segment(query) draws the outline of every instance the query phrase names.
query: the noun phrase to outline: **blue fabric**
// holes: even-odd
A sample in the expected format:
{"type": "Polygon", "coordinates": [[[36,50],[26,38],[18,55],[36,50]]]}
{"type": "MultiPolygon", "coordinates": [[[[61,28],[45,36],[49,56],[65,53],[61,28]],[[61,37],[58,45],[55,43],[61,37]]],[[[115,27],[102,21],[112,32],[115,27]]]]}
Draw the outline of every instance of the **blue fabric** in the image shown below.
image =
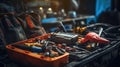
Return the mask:
{"type": "Polygon", "coordinates": [[[42,19],[42,23],[56,23],[57,19],[58,18],[45,18],[47,19],[42,19]]]}
{"type": "Polygon", "coordinates": [[[99,16],[100,13],[107,10],[111,10],[111,0],[96,0],[96,17],[99,16]]]}
{"type": "Polygon", "coordinates": [[[106,11],[110,11],[111,9],[111,2],[113,1],[109,0],[96,0],[96,1],[95,14],[96,18],[91,18],[93,19],[89,18],[87,19],[87,23],[88,25],[90,21],[92,21],[96,22],[97,21],[97,17],[103,12],[106,11]]]}

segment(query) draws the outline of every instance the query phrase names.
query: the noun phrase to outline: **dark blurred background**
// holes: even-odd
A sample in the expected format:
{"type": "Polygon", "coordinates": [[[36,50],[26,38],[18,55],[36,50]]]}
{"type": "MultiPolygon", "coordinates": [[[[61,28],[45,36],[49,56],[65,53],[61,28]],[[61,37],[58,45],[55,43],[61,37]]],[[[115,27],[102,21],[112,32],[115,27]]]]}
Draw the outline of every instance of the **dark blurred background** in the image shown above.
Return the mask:
{"type": "Polygon", "coordinates": [[[52,7],[54,11],[56,11],[64,8],[66,12],[70,11],[71,10],[75,10],[80,14],[95,14],[97,15],[103,11],[109,10],[113,11],[115,8],[119,11],[120,11],[119,4],[119,0],[1,0],[0,3],[5,3],[14,7],[15,7],[16,11],[19,12],[24,11],[22,10],[33,9],[39,9],[40,6],[41,8],[41,6],[45,8],[46,9],[50,7],[52,7]],[[76,4],[78,5],[75,5],[76,4]]]}
{"type": "MultiPolygon", "coordinates": [[[[61,16],[63,20],[65,18],[71,18],[68,16],[70,12],[76,12],[77,17],[86,16],[87,16],[91,15],[95,17],[91,19],[87,19],[87,23],[85,24],[100,23],[107,23],[113,25],[120,25],[120,0],[0,0],[0,20],[3,16],[3,14],[6,14],[9,16],[12,16],[7,14],[8,13],[10,12],[16,15],[13,16],[17,17],[16,16],[21,18],[21,15],[24,21],[23,23],[27,20],[25,20],[26,14],[32,15],[31,16],[36,20],[32,20],[33,22],[37,20],[37,21],[41,23],[36,24],[37,25],[39,24],[40,30],[41,28],[42,21],[44,18],[48,22],[52,20],[56,21],[57,20],[61,20],[61,16]],[[32,13],[34,12],[35,14],[32,13]],[[49,18],[51,19],[48,19],[49,18]]],[[[120,63],[119,65],[120,60],[118,57],[115,62],[114,60],[112,65],[111,63],[109,66],[110,67],[120,67],[120,63]]],[[[2,62],[4,62],[9,65],[9,62],[11,66],[9,67],[19,67],[8,59],[6,59],[2,62]]],[[[27,27],[24,27],[24,23],[23,25],[23,29],[25,28],[25,32],[26,34],[26,29],[27,27]]],[[[47,27],[53,27],[48,24],[46,27],[48,29],[47,27]]],[[[0,67],[3,65],[3,64],[4,63],[0,62],[0,67]]],[[[4,34],[1,34],[2,30],[0,29],[0,35],[2,35],[4,34]]],[[[27,33],[31,32],[31,31],[27,29],[27,33]]],[[[73,20],[75,18],[77,18],[72,16],[73,20]]],[[[4,51],[1,53],[0,54],[4,54],[4,51]]],[[[3,58],[4,56],[2,57],[1,55],[0,60],[1,62],[1,57],[3,58]]],[[[0,49],[0,51],[3,50],[5,49],[0,49]]],[[[54,26],[57,26],[55,23],[54,26]]],[[[2,41],[1,39],[0,44],[1,46],[1,41],[2,41]]],[[[37,27],[35,30],[38,29],[37,27]]],[[[41,31],[40,34],[38,35],[41,35],[41,31]]],[[[4,36],[6,36],[5,33],[4,36]]],[[[25,37],[26,40],[26,35],[25,37]]],[[[77,20],[76,22],[78,22],[77,20]]],[[[8,34],[7,32],[6,34],[8,34]]],[[[0,38],[2,39],[2,37],[0,38]]],[[[31,37],[27,37],[29,38],[31,37]]],[[[23,38],[22,40],[24,40],[23,38]]],[[[18,41],[20,41],[19,39],[18,41]]],[[[28,36],[30,35],[27,35],[28,36]]]]}

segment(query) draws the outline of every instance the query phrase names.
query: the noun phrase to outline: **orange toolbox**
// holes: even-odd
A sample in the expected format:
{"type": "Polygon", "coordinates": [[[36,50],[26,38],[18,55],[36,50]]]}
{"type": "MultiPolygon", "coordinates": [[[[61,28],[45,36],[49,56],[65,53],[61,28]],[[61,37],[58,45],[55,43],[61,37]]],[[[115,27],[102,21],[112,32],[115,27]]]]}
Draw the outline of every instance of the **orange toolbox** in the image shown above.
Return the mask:
{"type": "Polygon", "coordinates": [[[22,50],[24,49],[17,48],[14,46],[12,45],[16,45],[25,43],[30,42],[34,42],[36,38],[43,40],[41,39],[47,39],[48,35],[43,35],[45,36],[40,36],[26,40],[17,42],[6,46],[8,53],[9,58],[14,61],[24,65],[26,66],[33,67],[63,67],[68,63],[69,53],[66,52],[62,55],[54,57],[51,57],[45,56],[42,54],[35,53],[27,50],[22,50]]]}

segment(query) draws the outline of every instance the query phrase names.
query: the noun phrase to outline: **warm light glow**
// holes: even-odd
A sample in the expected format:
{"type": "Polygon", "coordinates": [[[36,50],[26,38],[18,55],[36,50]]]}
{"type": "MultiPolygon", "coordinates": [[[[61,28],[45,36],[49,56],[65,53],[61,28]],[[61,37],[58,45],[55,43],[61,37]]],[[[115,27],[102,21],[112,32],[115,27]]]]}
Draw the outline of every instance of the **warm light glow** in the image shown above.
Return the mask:
{"type": "Polygon", "coordinates": [[[43,8],[41,7],[38,9],[43,10],[43,8]]]}
{"type": "Polygon", "coordinates": [[[52,11],[52,8],[48,8],[49,11],[52,11]]]}

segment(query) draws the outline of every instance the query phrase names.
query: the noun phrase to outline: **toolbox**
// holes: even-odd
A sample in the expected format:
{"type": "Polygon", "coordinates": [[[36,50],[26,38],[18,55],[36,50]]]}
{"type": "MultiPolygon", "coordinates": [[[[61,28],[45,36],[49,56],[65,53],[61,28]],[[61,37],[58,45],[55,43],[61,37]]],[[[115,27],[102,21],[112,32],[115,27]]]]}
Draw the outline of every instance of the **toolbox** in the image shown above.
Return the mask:
{"type": "Polygon", "coordinates": [[[26,40],[22,41],[6,46],[7,48],[9,57],[13,60],[28,66],[33,67],[46,67],[50,66],[51,67],[107,67],[111,62],[111,61],[116,59],[119,55],[120,40],[116,38],[117,39],[111,38],[111,39],[104,35],[100,35],[103,37],[109,39],[109,41],[102,38],[100,37],[99,39],[98,37],[96,33],[101,32],[101,27],[99,31],[91,32],[90,32],[82,36],[82,35],[66,33],[61,32],[49,34],[47,35],[41,36],[26,40]],[[55,57],[49,57],[44,55],[44,54],[35,53],[33,52],[37,52],[35,51],[40,52],[42,51],[41,48],[34,50],[32,49],[37,47],[28,47],[31,45],[26,46],[25,45],[23,49],[23,42],[24,43],[31,43],[37,41],[38,39],[42,42],[41,40],[47,40],[44,42],[46,42],[45,46],[48,46],[48,42],[50,43],[48,48],[51,49],[51,46],[53,47],[57,46],[59,49],[59,47],[65,49],[63,50],[67,50],[65,52],[61,53],[61,51],[57,50],[58,53],[60,53],[60,55],[55,57]],[[86,43],[82,42],[82,40],[85,41],[86,43]],[[89,40],[86,42],[85,39],[89,40]],[[92,36],[94,33],[94,39],[93,36],[92,36]],[[55,44],[57,45],[54,46],[54,44],[55,44]],[[98,38],[96,39],[95,39],[96,37],[98,38]],[[28,50],[23,50],[26,49],[28,50]],[[84,36],[84,38],[82,37],[84,36]],[[80,43],[79,41],[80,39],[80,43]],[[50,45],[51,43],[52,45],[50,45]],[[21,47],[22,49],[20,49],[21,47]],[[91,39],[93,40],[90,40],[91,39]],[[72,41],[74,42],[71,42],[72,41]]]}
{"type": "Polygon", "coordinates": [[[26,42],[34,42],[36,38],[43,39],[47,38],[49,36],[47,35],[43,36],[41,36],[34,38],[33,38],[26,40],[22,41],[12,44],[6,46],[8,53],[10,59],[21,64],[24,64],[25,66],[34,67],[61,67],[66,66],[64,65],[68,63],[68,61],[69,53],[66,52],[62,55],[55,57],[51,57],[45,56],[41,54],[36,53],[26,50],[22,50],[24,49],[17,48],[14,46],[12,45],[22,44],[26,42]]]}

